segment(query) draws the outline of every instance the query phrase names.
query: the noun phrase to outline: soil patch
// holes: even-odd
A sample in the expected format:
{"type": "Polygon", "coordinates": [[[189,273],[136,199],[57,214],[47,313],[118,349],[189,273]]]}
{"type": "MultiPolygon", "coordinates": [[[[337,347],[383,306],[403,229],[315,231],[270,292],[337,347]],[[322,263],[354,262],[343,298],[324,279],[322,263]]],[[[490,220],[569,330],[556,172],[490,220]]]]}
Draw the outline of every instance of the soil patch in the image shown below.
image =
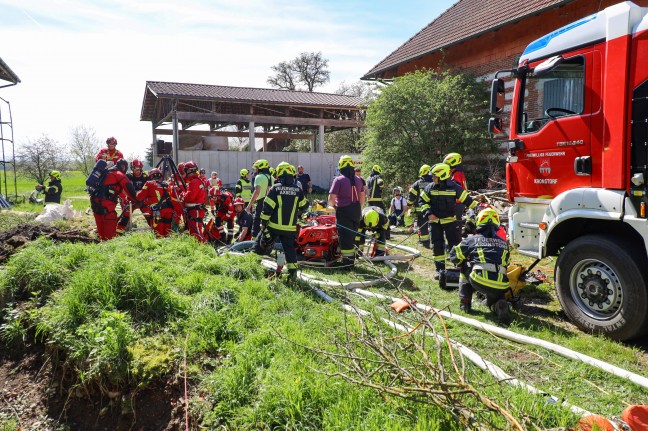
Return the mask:
{"type": "Polygon", "coordinates": [[[91,237],[89,232],[80,229],[76,229],[64,231],[54,226],[45,224],[23,223],[0,233],[0,265],[5,261],[21,247],[27,243],[33,241],[39,237],[46,236],[57,241],[82,242],[97,242],[98,240],[91,237]]]}

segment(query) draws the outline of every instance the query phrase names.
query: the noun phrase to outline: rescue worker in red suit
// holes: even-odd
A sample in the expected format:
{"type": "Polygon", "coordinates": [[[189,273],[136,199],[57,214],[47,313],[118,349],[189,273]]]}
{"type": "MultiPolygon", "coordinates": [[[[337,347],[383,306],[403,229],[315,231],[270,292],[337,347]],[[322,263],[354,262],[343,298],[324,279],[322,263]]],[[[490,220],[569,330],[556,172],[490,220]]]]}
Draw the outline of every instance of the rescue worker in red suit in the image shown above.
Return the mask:
{"type": "MultiPolygon", "coordinates": [[[[126,175],[133,184],[134,188],[138,192],[142,189],[144,185],[148,180],[147,174],[143,170],[143,163],[135,158],[131,163],[131,172],[128,172],[126,175]]],[[[130,200],[127,199],[122,202],[123,207],[122,212],[118,219],[117,234],[121,234],[126,230],[131,218],[131,211],[136,208],[130,200]]],[[[138,207],[147,220],[147,223],[151,224],[149,220],[151,216],[151,212],[150,208],[141,206],[142,207],[138,207]]]]}
{"type": "Polygon", "coordinates": [[[247,241],[252,239],[252,234],[251,234],[253,219],[252,215],[245,210],[247,204],[242,197],[238,197],[234,200],[233,204],[236,215],[236,223],[239,227],[238,231],[235,236],[235,242],[247,241]]]}
{"type": "Polygon", "coordinates": [[[91,205],[97,226],[97,231],[98,235],[101,240],[109,240],[116,236],[117,220],[117,215],[115,210],[119,196],[136,200],[136,192],[133,185],[125,174],[128,167],[128,162],[123,159],[118,161],[114,167],[110,168],[103,181],[101,186],[98,187],[91,197],[91,205]]]}
{"type": "Polygon", "coordinates": [[[142,202],[143,207],[147,208],[152,212],[147,219],[149,225],[156,233],[157,237],[164,237],[170,235],[173,212],[173,206],[169,195],[167,183],[163,182],[162,173],[159,169],[155,168],[150,171],[148,176],[150,180],[143,185],[142,189],[137,192],[137,200],[142,202]]]}
{"type": "Polygon", "coordinates": [[[184,209],[181,202],[181,196],[186,190],[183,181],[185,178],[184,163],[177,164],[178,174],[173,174],[173,176],[169,182],[169,195],[170,195],[174,211],[173,216],[173,229],[177,232],[184,217],[184,209]]]}
{"type": "Polygon", "coordinates": [[[187,220],[186,221],[189,232],[193,236],[199,241],[205,243],[206,239],[203,232],[204,228],[203,220],[205,216],[206,210],[205,204],[207,197],[207,193],[205,189],[204,184],[198,173],[198,167],[193,161],[185,162],[184,168],[187,184],[187,189],[182,195],[182,200],[186,213],[187,220]]]}
{"type": "MultiPolygon", "coordinates": [[[[467,182],[462,163],[462,156],[458,153],[450,153],[444,157],[443,163],[444,163],[450,166],[451,178],[459,184],[463,189],[467,191],[467,182]]],[[[461,236],[464,223],[463,222],[463,214],[466,208],[464,204],[457,199],[455,209],[455,214],[457,218],[457,228],[460,236],[461,236]]]]}
{"type": "Polygon", "coordinates": [[[114,165],[119,160],[124,158],[123,154],[118,150],[116,149],[117,141],[115,137],[109,137],[106,141],[107,148],[104,148],[99,151],[95,158],[96,161],[103,160],[109,162],[109,167],[114,165]]]}
{"type": "Polygon", "coordinates": [[[229,245],[232,241],[234,225],[235,213],[233,205],[233,195],[229,192],[216,188],[212,188],[210,191],[210,203],[212,206],[212,213],[216,219],[214,224],[220,233],[220,241],[229,245]]]}

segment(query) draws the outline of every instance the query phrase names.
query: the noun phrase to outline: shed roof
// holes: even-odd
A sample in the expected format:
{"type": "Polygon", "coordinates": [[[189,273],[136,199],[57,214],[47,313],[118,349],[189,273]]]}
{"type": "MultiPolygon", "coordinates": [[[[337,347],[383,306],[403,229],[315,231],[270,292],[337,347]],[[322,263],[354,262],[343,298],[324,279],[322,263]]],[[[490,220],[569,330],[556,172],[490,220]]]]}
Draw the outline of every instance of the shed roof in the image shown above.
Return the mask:
{"type": "Polygon", "coordinates": [[[21,82],[17,75],[13,72],[5,62],[0,58],[0,80],[8,81],[14,84],[21,82]]]}
{"type": "Polygon", "coordinates": [[[526,17],[560,5],[569,3],[574,0],[529,0],[521,2],[506,0],[460,0],[380,62],[360,79],[375,79],[388,70],[407,62],[474,37],[520,20],[526,17]]]}
{"type": "Polygon", "coordinates": [[[274,105],[307,107],[353,109],[366,104],[365,99],[359,97],[325,93],[258,88],[239,87],[169,82],[147,81],[141,115],[141,120],[148,121],[152,120],[153,110],[157,98],[167,98],[190,99],[237,103],[258,103],[274,105]]]}

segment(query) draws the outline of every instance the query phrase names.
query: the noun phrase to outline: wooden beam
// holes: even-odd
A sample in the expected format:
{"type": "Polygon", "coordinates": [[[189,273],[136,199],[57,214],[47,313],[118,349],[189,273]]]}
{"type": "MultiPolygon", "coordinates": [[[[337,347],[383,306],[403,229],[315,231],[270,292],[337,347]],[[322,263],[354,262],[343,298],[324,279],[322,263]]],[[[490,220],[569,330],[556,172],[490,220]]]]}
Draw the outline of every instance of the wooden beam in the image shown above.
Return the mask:
{"type": "Polygon", "coordinates": [[[234,123],[254,121],[258,125],[262,124],[275,125],[290,125],[313,126],[339,127],[343,128],[364,127],[364,123],[354,120],[344,120],[313,118],[289,117],[252,115],[236,114],[205,113],[191,112],[177,112],[177,116],[178,120],[184,120],[195,121],[204,123],[215,122],[224,122],[232,124],[234,123]]]}
{"type": "MultiPolygon", "coordinates": [[[[215,132],[196,130],[179,130],[178,135],[207,136],[217,136],[234,137],[249,138],[249,132],[223,132],[221,131],[215,132]]],[[[280,133],[256,133],[255,136],[260,138],[277,139],[311,139],[313,134],[280,133]]],[[[155,129],[154,133],[157,135],[172,135],[173,131],[168,129],[155,129]]]]}

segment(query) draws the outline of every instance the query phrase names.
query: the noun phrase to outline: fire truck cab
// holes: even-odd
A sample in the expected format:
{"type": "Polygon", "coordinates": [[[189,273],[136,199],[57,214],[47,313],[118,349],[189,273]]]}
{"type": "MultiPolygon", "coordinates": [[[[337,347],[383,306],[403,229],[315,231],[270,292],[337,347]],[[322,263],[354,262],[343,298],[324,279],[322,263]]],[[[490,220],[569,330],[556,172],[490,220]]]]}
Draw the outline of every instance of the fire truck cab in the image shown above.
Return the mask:
{"type": "Polygon", "coordinates": [[[511,243],[521,254],[537,258],[556,256],[555,283],[558,297],[567,317],[584,331],[604,334],[612,339],[625,340],[636,338],[648,332],[648,220],[646,216],[648,169],[648,8],[641,8],[630,2],[623,2],[552,32],[529,44],[521,56],[517,69],[497,72],[491,91],[491,111],[496,116],[489,121],[491,133],[501,133],[507,89],[512,98],[507,146],[509,151],[506,165],[507,193],[512,206],[509,212],[509,235],[511,243]]]}

